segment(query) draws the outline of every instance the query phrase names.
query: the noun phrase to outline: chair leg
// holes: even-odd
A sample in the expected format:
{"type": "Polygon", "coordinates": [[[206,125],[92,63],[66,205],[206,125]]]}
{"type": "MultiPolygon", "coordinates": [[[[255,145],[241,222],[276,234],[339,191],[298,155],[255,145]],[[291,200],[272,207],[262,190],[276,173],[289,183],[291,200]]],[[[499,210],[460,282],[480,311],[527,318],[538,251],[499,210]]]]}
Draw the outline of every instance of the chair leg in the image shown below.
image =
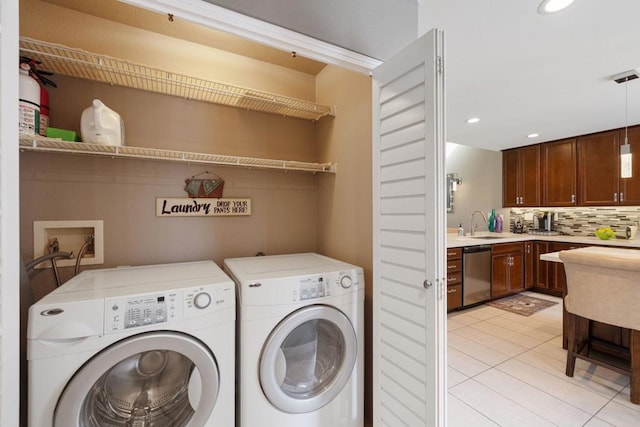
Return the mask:
{"type": "Polygon", "coordinates": [[[631,374],[630,397],[631,402],[635,404],[640,404],[640,331],[636,330],[632,330],[631,333],[630,349],[631,357],[631,374]]]}
{"type": "Polygon", "coordinates": [[[576,356],[575,358],[576,344],[576,317],[573,313],[568,313],[567,319],[568,323],[567,349],[566,372],[565,371],[566,376],[573,377],[574,375],[576,356]]]}

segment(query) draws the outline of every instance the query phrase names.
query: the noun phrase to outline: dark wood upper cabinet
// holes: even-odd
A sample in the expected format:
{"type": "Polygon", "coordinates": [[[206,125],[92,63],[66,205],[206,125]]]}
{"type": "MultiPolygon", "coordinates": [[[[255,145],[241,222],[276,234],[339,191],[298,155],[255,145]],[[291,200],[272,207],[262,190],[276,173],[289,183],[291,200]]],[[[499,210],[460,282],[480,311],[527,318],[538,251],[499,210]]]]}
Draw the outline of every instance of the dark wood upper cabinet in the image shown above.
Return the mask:
{"type": "Polygon", "coordinates": [[[503,207],[554,207],[640,205],[640,124],[626,129],[627,138],[633,158],[632,165],[632,178],[620,178],[620,148],[625,142],[625,129],[619,129],[508,150],[503,151],[503,207]]]}
{"type": "Polygon", "coordinates": [[[552,207],[567,207],[576,206],[577,202],[576,193],[577,186],[576,171],[577,166],[576,147],[576,138],[561,140],[541,145],[542,178],[542,205],[552,207]]]}
{"type": "Polygon", "coordinates": [[[541,179],[540,148],[539,144],[515,149],[503,151],[503,207],[532,207],[541,205],[541,196],[540,183],[541,179]]]}
{"type": "MultiPolygon", "coordinates": [[[[633,157],[632,164],[632,178],[620,178],[619,190],[621,194],[619,198],[619,204],[624,205],[640,205],[640,126],[629,127],[627,132],[628,142],[631,147],[631,152],[633,157]]],[[[620,145],[624,144],[625,136],[625,130],[621,129],[619,132],[619,143],[620,145]]]]}
{"type": "Polygon", "coordinates": [[[577,138],[578,166],[579,204],[585,206],[640,205],[640,125],[627,129],[628,141],[633,157],[631,178],[620,178],[620,146],[625,143],[625,129],[602,132],[577,138]]]}
{"type": "Polygon", "coordinates": [[[586,206],[599,206],[618,205],[620,196],[619,185],[620,176],[619,134],[617,130],[577,137],[578,168],[579,204],[586,206]]]}
{"type": "Polygon", "coordinates": [[[515,207],[519,206],[519,187],[518,183],[519,171],[519,150],[515,149],[503,151],[502,158],[503,173],[502,177],[503,181],[503,207],[515,207]]]}

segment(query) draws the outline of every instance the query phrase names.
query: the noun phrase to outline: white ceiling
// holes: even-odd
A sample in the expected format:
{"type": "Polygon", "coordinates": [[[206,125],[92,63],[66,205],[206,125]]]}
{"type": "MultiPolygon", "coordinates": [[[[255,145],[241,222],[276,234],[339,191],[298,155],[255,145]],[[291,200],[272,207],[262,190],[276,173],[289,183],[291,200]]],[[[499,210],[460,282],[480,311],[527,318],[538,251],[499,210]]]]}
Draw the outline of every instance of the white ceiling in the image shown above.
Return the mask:
{"type": "MultiPolygon", "coordinates": [[[[554,15],[539,15],[536,11],[540,0],[427,0],[427,27],[437,26],[445,31],[446,57],[448,141],[495,150],[547,141],[625,126],[625,85],[612,82],[611,76],[631,69],[640,68],[640,0],[577,0],[567,9],[554,15]],[[480,122],[474,125],[464,123],[468,117],[480,117],[480,122]],[[535,139],[528,139],[527,135],[535,132],[541,135],[535,139]]],[[[628,82],[628,124],[640,124],[640,79],[628,82]]]]}
{"type": "Polygon", "coordinates": [[[417,36],[417,21],[418,0],[259,0],[203,0],[205,1],[288,29],[377,59],[385,59],[401,49],[417,36]]]}

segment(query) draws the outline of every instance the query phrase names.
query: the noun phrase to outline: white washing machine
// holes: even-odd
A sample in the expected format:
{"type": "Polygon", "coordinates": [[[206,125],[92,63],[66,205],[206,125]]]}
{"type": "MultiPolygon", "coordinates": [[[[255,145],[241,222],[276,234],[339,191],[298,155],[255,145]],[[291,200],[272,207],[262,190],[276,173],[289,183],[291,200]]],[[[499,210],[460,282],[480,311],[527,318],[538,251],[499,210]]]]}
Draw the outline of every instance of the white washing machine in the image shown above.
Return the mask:
{"type": "Polygon", "coordinates": [[[197,262],[84,271],[33,305],[29,311],[27,342],[29,378],[29,425],[34,427],[115,426],[230,426],[234,425],[235,327],[235,285],[213,261],[197,262]]]}
{"type": "Polygon", "coordinates": [[[316,254],[315,253],[228,259],[224,261],[225,271],[235,280],[238,300],[238,334],[237,365],[238,387],[236,425],[243,427],[269,426],[288,427],[362,427],[364,423],[363,409],[364,291],[364,276],[362,268],[316,254]]]}

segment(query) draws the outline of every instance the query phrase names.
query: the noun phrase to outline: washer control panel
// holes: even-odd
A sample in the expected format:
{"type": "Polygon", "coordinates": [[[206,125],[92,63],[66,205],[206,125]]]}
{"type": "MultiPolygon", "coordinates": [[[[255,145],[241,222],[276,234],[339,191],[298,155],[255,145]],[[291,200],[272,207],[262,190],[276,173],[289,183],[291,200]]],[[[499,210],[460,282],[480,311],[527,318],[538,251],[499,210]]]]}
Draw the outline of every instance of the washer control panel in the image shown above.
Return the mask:
{"type": "Polygon", "coordinates": [[[151,294],[121,298],[107,300],[105,308],[106,331],[114,331],[164,323],[171,319],[175,318],[176,312],[176,308],[177,292],[168,292],[170,293],[151,294]]]}
{"type": "Polygon", "coordinates": [[[124,315],[124,329],[153,324],[162,323],[167,322],[167,298],[175,299],[175,294],[169,295],[151,296],[139,298],[132,298],[127,300],[124,315]]]}
{"type": "Polygon", "coordinates": [[[128,329],[153,325],[196,317],[232,307],[235,303],[233,283],[222,285],[199,286],[189,289],[176,290],[123,297],[117,297],[105,299],[105,321],[104,325],[105,333],[116,332],[128,329]]]}

